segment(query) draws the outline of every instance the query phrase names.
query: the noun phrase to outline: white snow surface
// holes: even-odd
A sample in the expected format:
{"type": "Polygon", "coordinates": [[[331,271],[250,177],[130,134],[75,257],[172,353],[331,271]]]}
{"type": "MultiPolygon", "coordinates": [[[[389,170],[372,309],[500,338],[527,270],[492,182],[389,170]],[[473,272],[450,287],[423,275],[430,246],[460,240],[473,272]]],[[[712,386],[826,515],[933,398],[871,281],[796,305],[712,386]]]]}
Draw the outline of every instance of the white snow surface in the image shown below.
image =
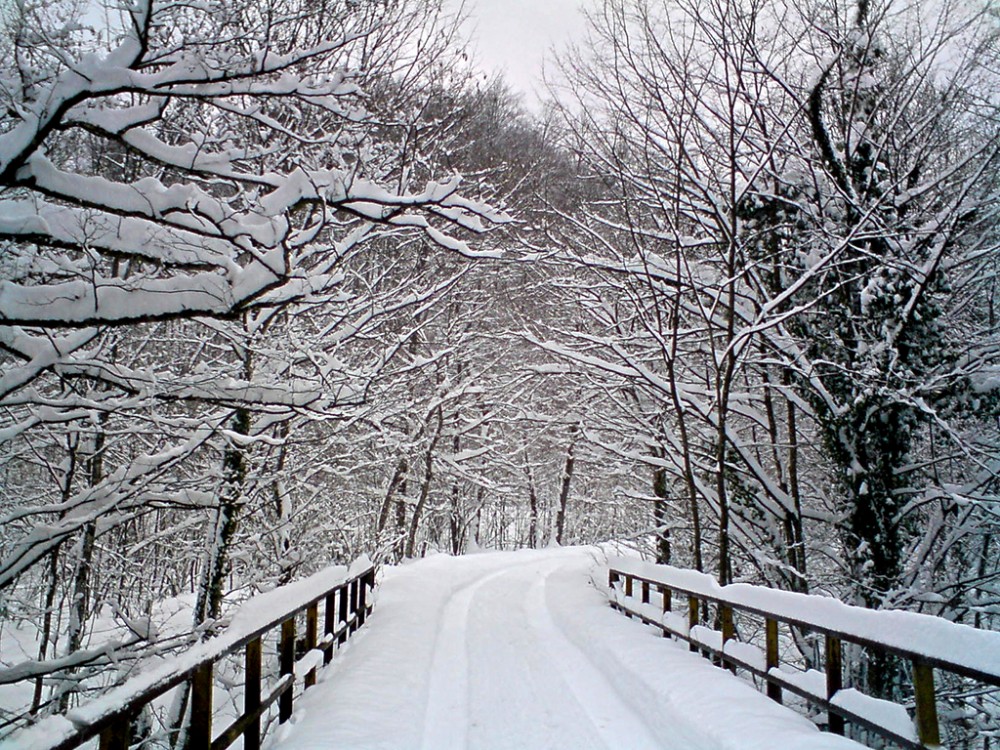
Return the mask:
{"type": "Polygon", "coordinates": [[[768,699],[754,688],[647,627],[612,610],[602,587],[604,555],[594,548],[555,548],[545,550],[479,554],[460,557],[440,555],[385,571],[371,619],[321,675],[319,685],[297,701],[295,717],[272,737],[268,747],[283,750],[365,749],[418,750],[541,748],[583,750],[591,748],[717,750],[848,750],[862,747],[849,740],[820,732],[810,721],[768,699]]]}

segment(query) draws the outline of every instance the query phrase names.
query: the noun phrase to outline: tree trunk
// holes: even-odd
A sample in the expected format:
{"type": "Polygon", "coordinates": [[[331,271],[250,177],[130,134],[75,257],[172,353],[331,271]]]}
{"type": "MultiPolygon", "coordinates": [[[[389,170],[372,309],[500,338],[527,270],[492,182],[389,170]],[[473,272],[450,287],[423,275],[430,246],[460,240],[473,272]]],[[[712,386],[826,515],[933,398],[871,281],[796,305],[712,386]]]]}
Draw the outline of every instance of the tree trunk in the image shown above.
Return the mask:
{"type": "Polygon", "coordinates": [[[657,552],[656,561],[660,564],[671,564],[671,540],[669,524],[670,513],[668,475],[665,467],[653,467],[654,518],[657,529],[657,552]]]}
{"type": "Polygon", "coordinates": [[[528,482],[529,520],[528,546],[531,548],[537,547],[538,542],[539,516],[539,508],[537,492],[534,481],[533,473],[530,467],[526,465],[525,468],[526,477],[528,482]]]}
{"type": "Polygon", "coordinates": [[[407,557],[414,558],[416,550],[416,539],[420,520],[428,499],[433,475],[433,457],[437,442],[443,429],[443,414],[440,404],[435,410],[437,418],[437,427],[434,435],[431,439],[425,454],[424,467],[424,474],[418,499],[411,518],[405,553],[407,557]]]}
{"type": "Polygon", "coordinates": [[[555,540],[557,544],[562,545],[564,540],[566,519],[571,483],[575,466],[575,447],[579,430],[579,425],[573,423],[569,428],[570,440],[567,449],[559,496],[556,523],[556,533],[555,540]]]}
{"type": "MultiPolygon", "coordinates": [[[[38,661],[43,663],[46,659],[48,646],[52,636],[52,620],[55,597],[59,580],[58,572],[60,547],[56,547],[51,554],[49,568],[49,584],[43,604],[44,612],[42,630],[39,638],[38,661]]],[[[39,675],[35,680],[30,714],[33,716],[38,713],[41,705],[44,682],[43,676],[39,675]]]]}
{"type": "MultiPolygon", "coordinates": [[[[224,593],[224,583],[228,568],[229,552],[237,526],[239,511],[243,503],[244,486],[247,468],[244,446],[231,442],[225,447],[223,457],[223,479],[220,491],[219,504],[213,526],[194,613],[194,623],[197,627],[208,621],[219,619],[224,593]]],[[[251,420],[249,410],[239,407],[231,420],[230,429],[238,435],[250,435],[251,420]]],[[[207,630],[202,637],[209,637],[207,630]]]]}
{"type": "MultiPolygon", "coordinates": [[[[236,441],[228,441],[224,449],[219,505],[205,561],[202,579],[194,612],[194,626],[198,627],[207,621],[219,619],[224,593],[224,583],[228,570],[229,552],[237,527],[239,511],[243,505],[247,470],[246,447],[236,441]]],[[[230,431],[237,435],[246,436],[251,435],[252,417],[249,409],[241,407],[236,409],[230,423],[230,431]]],[[[244,347],[239,353],[242,358],[242,377],[249,382],[253,377],[252,351],[244,347]]],[[[202,637],[209,637],[207,630],[202,637]]]]}
{"type": "Polygon", "coordinates": [[[377,523],[377,533],[380,537],[387,525],[394,496],[399,489],[405,486],[405,479],[408,468],[408,462],[405,456],[399,459],[389,483],[380,511],[377,523]]]}
{"type": "MultiPolygon", "coordinates": [[[[84,527],[80,543],[74,579],[73,596],[70,606],[69,630],[67,636],[67,654],[71,654],[82,648],[86,625],[91,609],[92,587],[92,569],[97,530],[95,522],[90,522],[84,527]]],[[[90,487],[97,487],[104,478],[104,453],[106,442],[105,426],[108,418],[107,412],[102,412],[98,419],[92,451],[87,461],[88,482],[90,487]]],[[[61,713],[65,713],[69,707],[70,692],[64,692],[60,698],[59,704],[61,713]]],[[[68,672],[72,673],[75,669],[71,668],[68,672]]]]}
{"type": "Polygon", "coordinates": [[[408,468],[402,475],[399,485],[395,505],[395,526],[396,534],[394,546],[394,557],[397,561],[403,558],[405,550],[404,543],[406,532],[406,526],[407,504],[406,496],[408,489],[408,468]]]}
{"type": "MultiPolygon", "coordinates": [[[[456,555],[460,554],[464,540],[461,533],[462,529],[460,506],[460,489],[457,479],[452,482],[451,495],[451,504],[449,518],[449,525],[452,554],[456,555]]],[[[454,424],[455,433],[452,446],[453,454],[458,455],[461,445],[459,433],[459,419],[456,413],[454,424]]]]}
{"type": "MultiPolygon", "coordinates": [[[[801,494],[799,479],[798,462],[799,452],[795,403],[790,399],[786,399],[788,443],[788,487],[793,500],[794,512],[791,518],[791,529],[790,548],[792,564],[798,575],[798,585],[793,584],[793,589],[801,593],[808,593],[807,562],[803,528],[801,494]]],[[[785,388],[790,388],[792,383],[792,371],[786,367],[782,371],[782,381],[785,388]]]]}
{"type": "MultiPolygon", "coordinates": [[[[57,648],[57,639],[52,638],[52,622],[59,579],[59,558],[61,546],[57,546],[51,553],[49,565],[49,587],[45,595],[43,623],[38,652],[38,661],[43,662],[47,655],[49,642],[53,640],[53,650],[57,648]]],[[[77,442],[71,437],[67,446],[68,460],[65,470],[62,475],[61,503],[64,507],[71,497],[77,462],[77,442]]],[[[30,713],[34,715],[40,710],[44,685],[43,676],[39,675],[35,681],[30,713]]]]}
{"type": "Polygon", "coordinates": [[[287,456],[287,439],[290,431],[289,420],[280,423],[275,430],[275,437],[281,441],[278,451],[272,488],[272,497],[276,519],[279,525],[278,544],[278,565],[280,570],[279,585],[284,585],[290,582],[294,576],[294,566],[289,563],[289,555],[291,551],[292,541],[290,524],[293,510],[291,497],[287,491],[284,482],[284,473],[287,456]]]}
{"type": "MultiPolygon", "coordinates": [[[[695,478],[691,444],[686,417],[686,411],[680,396],[681,391],[677,380],[675,363],[679,345],[679,334],[677,324],[680,314],[680,302],[678,294],[673,303],[671,312],[670,349],[665,358],[670,389],[671,402],[676,416],[678,436],[680,442],[684,484],[692,530],[691,543],[692,565],[699,572],[704,572],[702,544],[702,532],[700,519],[699,494],[695,478]]],[[[678,254],[677,272],[680,276],[682,263],[678,254]]]]}

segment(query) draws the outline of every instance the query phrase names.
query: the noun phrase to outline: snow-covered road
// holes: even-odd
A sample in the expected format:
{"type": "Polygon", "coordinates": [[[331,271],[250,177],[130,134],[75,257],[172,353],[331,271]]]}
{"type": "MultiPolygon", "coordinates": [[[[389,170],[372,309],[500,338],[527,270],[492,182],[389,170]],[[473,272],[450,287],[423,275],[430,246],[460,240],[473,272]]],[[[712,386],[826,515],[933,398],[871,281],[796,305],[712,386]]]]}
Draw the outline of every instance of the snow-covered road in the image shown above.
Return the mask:
{"type": "Polygon", "coordinates": [[[601,553],[594,549],[570,548],[450,557],[436,556],[386,571],[371,620],[323,674],[321,683],[299,701],[293,722],[279,730],[271,746],[286,750],[419,750],[555,748],[686,749],[857,750],[858,744],[819,732],[809,721],[775,704],[749,686],[647,628],[611,610],[594,580],[600,578],[601,553]]]}

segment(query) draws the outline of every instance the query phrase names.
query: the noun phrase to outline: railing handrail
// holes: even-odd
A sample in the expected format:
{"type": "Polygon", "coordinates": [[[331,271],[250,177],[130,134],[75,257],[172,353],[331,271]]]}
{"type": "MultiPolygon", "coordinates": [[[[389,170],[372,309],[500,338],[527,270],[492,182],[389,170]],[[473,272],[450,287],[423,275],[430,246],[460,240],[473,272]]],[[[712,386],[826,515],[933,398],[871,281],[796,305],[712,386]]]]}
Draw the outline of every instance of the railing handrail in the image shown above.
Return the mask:
{"type": "MultiPolygon", "coordinates": [[[[375,568],[371,561],[364,557],[347,566],[331,566],[313,575],[251,598],[240,607],[221,633],[186,650],[168,663],[159,664],[131,678],[91,701],[71,710],[64,715],[52,715],[6,738],[0,745],[21,750],[70,750],[105,732],[115,723],[131,719],[145,706],[168,691],[196,677],[199,671],[257,641],[269,632],[305,613],[316,619],[318,604],[325,599],[327,604],[325,641],[321,644],[317,639],[315,619],[310,626],[311,648],[324,648],[328,660],[334,641],[342,641],[363,623],[372,606],[363,589],[374,587],[375,568]],[[339,626],[334,629],[335,616],[330,609],[338,592],[340,596],[339,626]],[[351,601],[345,599],[349,592],[351,601]]],[[[265,709],[293,686],[290,680],[278,687],[265,703],[265,709]]],[[[102,736],[101,749],[111,745],[102,736]]],[[[224,734],[245,719],[244,714],[224,734]]]]}
{"type": "Polygon", "coordinates": [[[845,603],[835,598],[780,590],[748,584],[731,584],[721,587],[711,575],[665,565],[654,564],[627,558],[609,560],[609,568],[616,572],[653,585],[668,586],[675,592],[709,601],[726,604],[736,609],[836,637],[844,641],[879,650],[910,660],[916,660],[994,686],[1000,686],[1000,633],[979,629],[931,615],[900,610],[874,610],[845,603]],[[868,630],[832,627],[821,617],[790,613],[789,609],[779,606],[764,608],[750,603],[740,594],[753,591],[754,597],[763,596],[825,609],[851,613],[850,618],[860,618],[888,629],[877,638],[868,630]],[[931,627],[939,633],[933,637],[936,652],[893,641],[903,636],[892,628],[899,625],[901,621],[907,621],[914,626],[905,630],[910,634],[919,628],[931,627]],[[683,585],[663,575],[675,572],[683,574],[687,580],[683,585]],[[705,585],[691,585],[702,578],[705,585]],[[951,652],[942,656],[941,651],[951,652]],[[987,661],[992,654],[992,663],[987,661]]]}
{"type": "MultiPolygon", "coordinates": [[[[608,579],[612,606],[690,644],[690,650],[713,655],[735,674],[737,666],[765,680],[768,696],[781,703],[784,688],[828,710],[830,731],[843,735],[845,718],[907,748],[937,747],[940,743],[933,672],[934,667],[993,686],[1000,686],[1000,633],[976,629],[924,614],[892,610],[870,610],[849,605],[832,598],[781,591],[747,584],[719,585],[712,575],[626,558],[608,560],[608,579]],[[876,720],[849,693],[868,701],[876,700],[855,691],[845,691],[842,679],[842,640],[911,660],[917,716],[908,731],[876,720]],[[778,623],[825,634],[826,673],[822,673],[826,688],[822,695],[779,669],[778,623]],[[742,650],[756,645],[739,646],[733,612],[749,613],[765,620],[765,649],[753,658],[742,650]],[[899,644],[900,633],[872,635],[875,622],[882,628],[898,626],[902,620],[911,626],[918,623],[935,631],[915,648],[899,644]],[[716,603],[721,633],[701,624],[700,603],[716,603]],[[686,617],[671,620],[673,592],[688,598],[686,617]],[[651,610],[650,589],[654,585],[663,596],[662,614],[651,610]],[[641,583],[641,607],[630,606],[623,600],[633,596],[635,582],[641,583]],[[983,664],[969,663],[965,649],[971,649],[983,664]],[[944,634],[962,641],[957,649],[952,641],[935,642],[944,634]],[[822,610],[818,615],[803,610],[803,604],[822,610]],[[864,626],[851,628],[849,621],[859,617],[864,626]],[[939,646],[937,654],[928,644],[939,646]]],[[[902,628],[911,639],[914,627],[902,628]]]]}

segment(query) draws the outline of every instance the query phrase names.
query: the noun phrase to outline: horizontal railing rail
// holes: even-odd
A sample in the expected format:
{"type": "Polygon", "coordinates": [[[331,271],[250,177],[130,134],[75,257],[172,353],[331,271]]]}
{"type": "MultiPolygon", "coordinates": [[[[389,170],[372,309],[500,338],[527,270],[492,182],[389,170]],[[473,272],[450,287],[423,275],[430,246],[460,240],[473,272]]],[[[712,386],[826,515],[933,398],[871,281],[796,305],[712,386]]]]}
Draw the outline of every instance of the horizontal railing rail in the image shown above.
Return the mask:
{"type": "Polygon", "coordinates": [[[848,605],[832,598],[781,591],[742,584],[720,587],[713,578],[704,574],[627,559],[609,561],[608,576],[612,607],[661,630],[665,637],[672,636],[690,643],[690,649],[711,657],[735,673],[738,667],[764,680],[768,696],[781,703],[784,689],[827,711],[829,731],[844,735],[847,720],[903,747],[914,750],[940,746],[940,731],[934,683],[935,668],[993,687],[1000,687],[1000,633],[980,630],[923,614],[898,611],[878,611],[848,605]],[[843,685],[843,643],[850,643],[910,662],[916,714],[912,721],[904,707],[866,695],[843,685]],[[781,624],[822,635],[825,640],[825,671],[792,672],[781,669],[779,654],[779,628],[781,624]],[[764,626],[764,649],[737,639],[739,612],[762,619],[764,626]],[[706,602],[716,606],[715,629],[702,623],[702,610],[706,602]],[[685,599],[681,614],[673,612],[674,595],[685,599]],[[650,602],[652,589],[663,599],[658,607],[650,602]],[[635,585],[641,588],[636,602],[635,585]]]}
{"type": "Polygon", "coordinates": [[[296,677],[301,677],[302,691],[316,684],[318,666],[331,662],[334,650],[359,629],[373,609],[370,594],[375,588],[375,568],[366,561],[356,573],[357,563],[349,570],[333,568],[256,597],[244,604],[224,631],[177,656],[171,663],[157,666],[130,679],[100,697],[63,715],[51,716],[11,736],[1,745],[22,750],[72,750],[99,736],[99,750],[127,750],[132,740],[133,722],[150,702],[188,681],[190,685],[190,715],[186,743],[187,750],[225,750],[242,735],[244,750],[259,750],[263,736],[261,719],[274,703],[278,703],[278,723],[283,723],[292,717],[296,677]],[[213,738],[214,666],[222,659],[243,649],[245,678],[243,712],[213,738]],[[263,642],[268,632],[279,629],[277,677],[264,695],[263,642]],[[297,639],[296,619],[304,615],[305,633],[297,639]],[[320,603],[323,607],[322,631],[320,635],[320,603]]]}

